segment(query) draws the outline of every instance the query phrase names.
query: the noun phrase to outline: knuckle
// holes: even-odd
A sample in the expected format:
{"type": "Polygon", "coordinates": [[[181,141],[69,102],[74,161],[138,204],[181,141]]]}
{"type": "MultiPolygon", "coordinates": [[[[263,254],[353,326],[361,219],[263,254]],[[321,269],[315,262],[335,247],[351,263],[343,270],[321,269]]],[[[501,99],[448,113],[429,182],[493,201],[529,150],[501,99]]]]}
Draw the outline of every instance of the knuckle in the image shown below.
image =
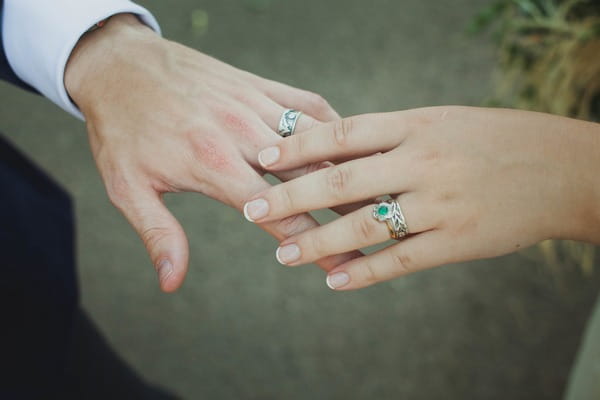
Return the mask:
{"type": "Polygon", "coordinates": [[[257,93],[246,91],[239,91],[233,90],[232,97],[240,103],[246,105],[252,109],[256,109],[260,107],[260,106],[256,99],[260,98],[259,97],[259,93],[257,93]]]}
{"type": "Polygon", "coordinates": [[[284,146],[288,143],[293,143],[293,149],[291,153],[299,157],[310,154],[310,151],[307,144],[307,135],[303,135],[294,135],[287,140],[283,140],[282,143],[284,146]]]}
{"type": "Polygon", "coordinates": [[[433,123],[433,119],[428,109],[419,109],[405,115],[405,126],[412,132],[419,133],[429,127],[433,123]]]}
{"type": "Polygon", "coordinates": [[[162,227],[151,227],[144,230],[139,234],[146,248],[151,251],[153,249],[166,237],[168,236],[169,232],[168,228],[162,227]]]}
{"type": "Polygon", "coordinates": [[[461,222],[453,226],[453,229],[456,234],[460,236],[465,236],[477,233],[480,219],[479,216],[474,214],[474,215],[470,216],[466,218],[461,222]]]}
{"type": "Polygon", "coordinates": [[[280,185],[275,187],[277,188],[274,190],[277,201],[275,202],[269,200],[269,204],[277,204],[279,208],[283,214],[288,214],[296,212],[296,205],[294,200],[294,196],[290,193],[289,189],[285,188],[284,185],[280,185]]]}
{"type": "Polygon", "coordinates": [[[332,195],[337,199],[344,199],[349,187],[350,182],[352,174],[350,169],[346,167],[340,166],[336,166],[338,167],[333,167],[327,172],[327,176],[326,180],[328,189],[331,195],[332,195]]]}
{"type": "Polygon", "coordinates": [[[232,175],[235,169],[234,164],[234,160],[231,149],[228,143],[214,135],[208,135],[206,130],[198,129],[188,131],[186,135],[192,155],[191,157],[195,164],[204,171],[208,170],[229,175],[232,175]]]}
{"type": "Polygon", "coordinates": [[[439,150],[435,149],[429,149],[422,151],[419,156],[419,159],[424,162],[430,162],[434,163],[438,161],[442,158],[441,152],[439,150]]]}
{"type": "Polygon", "coordinates": [[[333,126],[333,135],[334,143],[340,147],[346,146],[348,141],[349,135],[353,132],[355,119],[351,118],[346,118],[335,122],[333,126]]]}
{"type": "Polygon", "coordinates": [[[312,118],[308,118],[308,122],[307,129],[310,130],[311,130],[319,126],[320,124],[318,121],[312,118]]]}
{"type": "Polygon", "coordinates": [[[333,166],[334,165],[328,162],[319,162],[317,163],[313,163],[307,166],[306,169],[306,174],[309,174],[318,171],[322,169],[329,168],[333,166]]]}
{"type": "Polygon", "coordinates": [[[395,250],[397,251],[392,252],[391,256],[393,265],[396,273],[401,274],[409,273],[412,269],[413,261],[411,257],[407,254],[401,251],[395,250]]]}
{"type": "Polygon", "coordinates": [[[381,280],[377,271],[372,262],[368,261],[367,260],[363,266],[363,278],[366,284],[371,284],[379,282],[381,280]]]}
{"type": "Polygon", "coordinates": [[[459,197],[458,192],[452,189],[442,189],[438,195],[437,196],[438,203],[442,204],[443,205],[449,203],[450,203],[459,197]]]}
{"type": "Polygon", "coordinates": [[[302,232],[304,229],[303,221],[302,220],[301,215],[292,215],[294,216],[287,217],[277,222],[275,227],[277,231],[281,234],[286,238],[293,236],[298,233],[302,232]]]}
{"type": "Polygon", "coordinates": [[[126,205],[130,199],[129,190],[129,186],[125,178],[119,177],[113,177],[110,181],[106,183],[106,189],[109,200],[112,205],[119,210],[123,211],[126,205]]]}
{"type": "Polygon", "coordinates": [[[376,232],[378,228],[375,222],[372,218],[366,218],[362,216],[353,221],[353,229],[354,233],[361,243],[366,243],[371,242],[372,238],[376,232]]]}
{"type": "Polygon", "coordinates": [[[330,109],[330,106],[328,102],[320,95],[316,93],[311,92],[307,92],[307,102],[312,109],[318,111],[326,111],[330,109]]]}
{"type": "Polygon", "coordinates": [[[436,176],[440,174],[440,171],[444,171],[444,174],[449,174],[449,172],[452,168],[452,162],[444,155],[442,151],[435,147],[425,148],[422,147],[411,156],[409,158],[415,174],[422,178],[435,179],[436,176]]]}
{"type": "Polygon", "coordinates": [[[303,249],[306,249],[305,253],[312,253],[315,259],[319,259],[327,255],[328,255],[326,251],[326,246],[320,235],[312,233],[314,234],[309,234],[304,238],[304,242],[308,242],[306,247],[302,246],[303,249]],[[310,240],[306,240],[307,237],[310,240]]]}
{"type": "Polygon", "coordinates": [[[255,130],[247,117],[238,112],[232,111],[223,111],[221,117],[223,125],[226,129],[230,131],[235,133],[244,138],[253,138],[259,136],[255,130]]]}
{"type": "Polygon", "coordinates": [[[438,112],[437,114],[439,119],[441,120],[445,120],[449,117],[454,115],[455,114],[461,114],[470,109],[471,108],[467,106],[455,105],[443,105],[445,106],[440,106],[436,107],[438,112]]]}

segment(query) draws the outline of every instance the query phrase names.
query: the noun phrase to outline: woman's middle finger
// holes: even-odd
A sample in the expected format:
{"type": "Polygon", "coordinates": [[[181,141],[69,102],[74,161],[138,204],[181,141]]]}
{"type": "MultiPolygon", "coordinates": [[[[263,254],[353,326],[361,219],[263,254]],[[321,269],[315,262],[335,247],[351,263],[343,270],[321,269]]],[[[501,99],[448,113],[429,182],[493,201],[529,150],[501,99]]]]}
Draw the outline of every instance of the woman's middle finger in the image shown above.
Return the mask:
{"type": "Polygon", "coordinates": [[[245,204],[244,211],[246,218],[253,222],[261,222],[285,217],[308,211],[327,208],[373,198],[390,193],[402,193],[409,189],[409,175],[396,172],[408,170],[398,164],[394,156],[390,154],[383,154],[355,160],[320,170],[274,187],[253,197],[245,204]]]}

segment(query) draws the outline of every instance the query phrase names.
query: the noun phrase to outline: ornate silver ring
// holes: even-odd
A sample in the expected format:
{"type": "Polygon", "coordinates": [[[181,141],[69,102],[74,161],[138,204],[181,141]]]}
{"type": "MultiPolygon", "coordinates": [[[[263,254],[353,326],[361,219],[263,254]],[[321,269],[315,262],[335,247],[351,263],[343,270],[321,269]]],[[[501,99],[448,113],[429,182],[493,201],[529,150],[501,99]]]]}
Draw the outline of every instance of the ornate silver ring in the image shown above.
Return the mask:
{"type": "Polygon", "coordinates": [[[296,127],[297,122],[302,114],[302,112],[292,109],[286,109],[283,113],[279,123],[278,134],[283,137],[287,137],[293,135],[296,127]]]}

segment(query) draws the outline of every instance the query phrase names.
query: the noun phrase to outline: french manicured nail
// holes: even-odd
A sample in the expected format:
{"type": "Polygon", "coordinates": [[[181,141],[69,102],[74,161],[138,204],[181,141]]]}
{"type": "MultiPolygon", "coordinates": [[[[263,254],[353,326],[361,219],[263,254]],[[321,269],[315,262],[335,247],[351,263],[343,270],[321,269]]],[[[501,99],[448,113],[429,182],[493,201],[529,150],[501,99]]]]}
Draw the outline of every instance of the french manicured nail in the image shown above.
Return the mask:
{"type": "Polygon", "coordinates": [[[293,244],[279,247],[276,252],[276,258],[279,263],[286,265],[292,263],[300,258],[301,254],[300,249],[297,245],[293,244]]]}
{"type": "Polygon", "coordinates": [[[346,285],[350,282],[350,277],[347,273],[343,272],[340,272],[327,276],[326,282],[329,288],[334,289],[338,289],[346,285]]]}
{"type": "Polygon", "coordinates": [[[256,220],[264,217],[268,214],[269,210],[269,205],[267,201],[263,199],[258,199],[252,201],[245,204],[243,209],[244,215],[249,222],[253,222],[256,220]]]}
{"type": "Polygon", "coordinates": [[[279,160],[280,156],[280,152],[279,147],[275,146],[271,147],[265,149],[260,152],[258,156],[259,162],[263,167],[267,167],[275,163],[279,160]]]}
{"type": "Polygon", "coordinates": [[[158,265],[158,275],[159,281],[164,283],[169,277],[173,272],[173,266],[171,262],[167,259],[163,259],[158,265]]]}

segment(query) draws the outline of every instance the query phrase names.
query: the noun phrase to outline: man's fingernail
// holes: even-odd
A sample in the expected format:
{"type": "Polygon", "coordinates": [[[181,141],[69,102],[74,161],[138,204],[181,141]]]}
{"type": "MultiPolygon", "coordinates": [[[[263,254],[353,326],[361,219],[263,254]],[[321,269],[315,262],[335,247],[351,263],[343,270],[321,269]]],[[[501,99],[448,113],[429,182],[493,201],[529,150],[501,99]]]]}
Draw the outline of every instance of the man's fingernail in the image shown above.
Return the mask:
{"type": "Polygon", "coordinates": [[[300,249],[297,245],[293,244],[279,247],[276,252],[276,258],[280,264],[287,264],[292,263],[300,258],[301,254],[300,249]]]}
{"type": "Polygon", "coordinates": [[[173,266],[169,259],[163,259],[158,265],[158,269],[157,267],[159,281],[163,283],[166,281],[173,272],[173,266]]]}
{"type": "Polygon", "coordinates": [[[350,277],[347,273],[343,272],[338,272],[340,273],[335,273],[331,275],[327,276],[326,282],[329,288],[334,289],[338,289],[346,285],[350,282],[350,277]]]}
{"type": "Polygon", "coordinates": [[[249,222],[253,222],[258,219],[262,218],[268,214],[269,210],[269,205],[267,201],[263,199],[258,199],[252,201],[245,204],[243,209],[244,215],[249,222]]]}
{"type": "Polygon", "coordinates": [[[275,146],[274,147],[270,147],[263,150],[259,153],[258,158],[260,165],[264,167],[268,167],[278,161],[280,157],[280,152],[279,147],[275,146]]]}

